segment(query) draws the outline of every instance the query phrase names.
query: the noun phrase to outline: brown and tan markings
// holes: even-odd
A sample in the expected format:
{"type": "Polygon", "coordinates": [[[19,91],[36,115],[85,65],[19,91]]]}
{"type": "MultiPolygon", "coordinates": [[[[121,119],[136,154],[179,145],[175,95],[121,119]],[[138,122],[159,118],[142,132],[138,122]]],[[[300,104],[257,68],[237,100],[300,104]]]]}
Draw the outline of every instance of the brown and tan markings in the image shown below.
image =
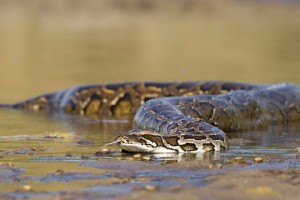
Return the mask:
{"type": "Polygon", "coordinates": [[[206,82],[170,82],[166,83],[148,82],[143,83],[133,82],[82,86],[40,96],[18,103],[10,105],[1,105],[5,107],[20,108],[44,112],[60,112],[91,117],[130,117],[134,115],[134,130],[119,136],[116,140],[124,151],[157,152],[182,152],[217,151],[229,148],[225,132],[263,129],[267,128],[271,124],[286,124],[300,121],[300,88],[292,83],[285,83],[269,85],[260,85],[241,83],[208,81],[206,82]]]}

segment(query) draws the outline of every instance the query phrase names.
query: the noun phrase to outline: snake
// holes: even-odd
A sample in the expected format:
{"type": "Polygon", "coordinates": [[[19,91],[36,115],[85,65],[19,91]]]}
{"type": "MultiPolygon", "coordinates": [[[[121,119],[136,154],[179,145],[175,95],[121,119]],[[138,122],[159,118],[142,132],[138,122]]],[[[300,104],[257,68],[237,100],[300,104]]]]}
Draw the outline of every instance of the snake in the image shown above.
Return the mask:
{"type": "Polygon", "coordinates": [[[42,95],[23,101],[11,104],[0,104],[0,107],[31,110],[36,112],[59,113],[74,115],[80,115],[92,118],[103,118],[107,117],[118,118],[124,117],[133,119],[133,129],[120,135],[110,144],[117,143],[124,152],[169,153],[194,153],[210,151],[223,151],[229,149],[227,133],[231,132],[268,129],[271,125],[285,125],[300,122],[300,87],[290,82],[271,84],[257,84],[221,81],[201,81],[199,82],[129,82],[100,84],[79,86],[42,95]]]}

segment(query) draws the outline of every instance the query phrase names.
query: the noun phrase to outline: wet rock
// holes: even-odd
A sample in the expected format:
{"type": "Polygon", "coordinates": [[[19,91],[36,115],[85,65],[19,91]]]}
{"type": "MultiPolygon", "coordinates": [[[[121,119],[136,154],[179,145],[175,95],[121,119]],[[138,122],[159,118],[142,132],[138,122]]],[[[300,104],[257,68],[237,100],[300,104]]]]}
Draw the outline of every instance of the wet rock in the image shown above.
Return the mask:
{"type": "Polygon", "coordinates": [[[158,189],[158,187],[153,185],[147,185],[143,188],[146,190],[150,191],[154,191],[158,189]]]}
{"type": "Polygon", "coordinates": [[[259,157],[255,157],[254,160],[255,163],[259,163],[263,162],[263,158],[259,157]]]}
{"type": "Polygon", "coordinates": [[[149,156],[144,156],[143,155],[142,160],[146,161],[150,161],[152,158],[149,156]]]}
{"type": "Polygon", "coordinates": [[[235,157],[234,160],[235,163],[241,164],[245,164],[246,162],[243,157],[235,157]]]}
{"type": "Polygon", "coordinates": [[[72,154],[70,153],[65,153],[65,156],[68,157],[72,157],[72,154]]]}
{"type": "Polygon", "coordinates": [[[23,185],[22,188],[23,191],[27,192],[32,191],[32,186],[30,185],[23,185]]]}
{"type": "Polygon", "coordinates": [[[244,158],[239,156],[237,157],[233,158],[235,159],[226,160],[226,163],[229,164],[238,165],[242,165],[247,164],[246,160],[244,160],[244,158]]]}
{"type": "Polygon", "coordinates": [[[56,172],[57,175],[63,175],[64,173],[65,172],[61,169],[58,169],[56,172]]]}
{"type": "Polygon", "coordinates": [[[132,155],[134,156],[132,157],[137,159],[142,157],[142,155],[140,154],[139,154],[132,155]]]}
{"type": "Polygon", "coordinates": [[[223,168],[223,165],[219,163],[215,165],[213,164],[209,164],[208,167],[210,169],[215,169],[215,168],[219,169],[223,168]]]}
{"type": "Polygon", "coordinates": [[[126,157],[126,160],[131,161],[135,160],[134,159],[133,157],[126,157]]]}
{"type": "Polygon", "coordinates": [[[241,157],[236,157],[235,156],[234,161],[239,162],[243,161],[243,158],[241,157]]]}
{"type": "Polygon", "coordinates": [[[216,167],[220,169],[224,167],[223,166],[222,164],[216,164],[216,167]]]}
{"type": "Polygon", "coordinates": [[[105,148],[101,148],[100,151],[101,152],[109,152],[111,150],[109,148],[103,147],[105,148]]]}

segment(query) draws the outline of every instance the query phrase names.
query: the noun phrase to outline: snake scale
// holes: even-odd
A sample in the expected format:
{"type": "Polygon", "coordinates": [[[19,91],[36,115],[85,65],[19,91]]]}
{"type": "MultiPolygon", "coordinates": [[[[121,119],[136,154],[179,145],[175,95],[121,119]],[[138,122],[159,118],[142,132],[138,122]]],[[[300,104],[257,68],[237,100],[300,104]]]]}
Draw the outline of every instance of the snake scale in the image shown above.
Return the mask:
{"type": "Polygon", "coordinates": [[[228,140],[225,132],[267,129],[271,124],[282,125],[300,121],[300,88],[292,83],[284,83],[265,85],[216,81],[207,81],[203,82],[167,82],[163,83],[155,82],[132,82],[81,86],[39,96],[19,103],[7,105],[2,103],[1,107],[21,108],[35,111],[52,112],[59,112],[95,117],[132,117],[135,112],[133,122],[134,130],[124,133],[117,137],[116,141],[124,151],[135,152],[150,152],[154,153],[165,152],[193,152],[218,151],[228,149],[228,140]]]}

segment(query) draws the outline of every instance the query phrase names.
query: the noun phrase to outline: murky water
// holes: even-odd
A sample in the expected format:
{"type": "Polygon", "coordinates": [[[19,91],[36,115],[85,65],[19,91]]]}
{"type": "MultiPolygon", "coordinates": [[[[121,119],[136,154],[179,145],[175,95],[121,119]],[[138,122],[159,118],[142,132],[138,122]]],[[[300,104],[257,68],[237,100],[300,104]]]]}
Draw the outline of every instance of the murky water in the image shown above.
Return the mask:
{"type": "MultiPolygon", "coordinates": [[[[300,70],[300,9],[299,4],[257,4],[246,1],[223,3],[211,3],[207,1],[184,5],[179,2],[173,4],[143,1],[144,4],[134,1],[123,4],[118,1],[88,1],[84,3],[63,1],[56,3],[49,1],[40,2],[31,0],[27,5],[16,1],[0,1],[0,102],[13,102],[46,92],[53,91],[77,85],[106,82],[143,81],[225,80],[261,83],[288,81],[300,84],[299,74],[300,70]]],[[[0,109],[0,191],[4,198],[49,198],[53,196],[60,198],[80,198],[87,195],[92,199],[116,199],[137,190],[157,191],[161,187],[171,191],[183,187],[202,187],[207,184],[206,177],[210,175],[217,175],[233,170],[300,169],[299,153],[294,149],[300,146],[299,127],[273,127],[264,132],[246,133],[234,133],[230,136],[239,140],[231,140],[231,147],[228,152],[210,153],[203,155],[148,155],[136,158],[116,152],[109,154],[95,155],[101,145],[111,141],[120,133],[131,129],[131,121],[126,119],[122,120],[108,119],[97,120],[76,116],[55,115],[51,116],[23,111],[7,109],[0,109]],[[256,157],[262,157],[264,162],[256,163],[252,160],[256,157]],[[243,162],[236,161],[235,157],[243,157],[243,162]]]]}

